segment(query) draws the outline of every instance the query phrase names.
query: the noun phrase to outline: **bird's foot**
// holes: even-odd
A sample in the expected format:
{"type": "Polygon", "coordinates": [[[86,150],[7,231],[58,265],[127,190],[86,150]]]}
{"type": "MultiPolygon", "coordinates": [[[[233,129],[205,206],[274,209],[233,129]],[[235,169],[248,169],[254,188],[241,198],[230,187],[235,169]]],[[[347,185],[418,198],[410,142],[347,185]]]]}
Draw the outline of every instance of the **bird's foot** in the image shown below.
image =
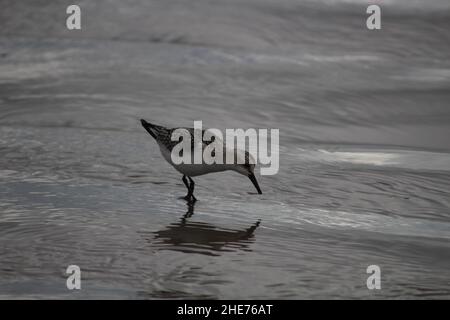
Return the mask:
{"type": "Polygon", "coordinates": [[[189,203],[195,203],[197,200],[194,195],[186,195],[186,196],[182,198],[185,200],[189,203]]]}

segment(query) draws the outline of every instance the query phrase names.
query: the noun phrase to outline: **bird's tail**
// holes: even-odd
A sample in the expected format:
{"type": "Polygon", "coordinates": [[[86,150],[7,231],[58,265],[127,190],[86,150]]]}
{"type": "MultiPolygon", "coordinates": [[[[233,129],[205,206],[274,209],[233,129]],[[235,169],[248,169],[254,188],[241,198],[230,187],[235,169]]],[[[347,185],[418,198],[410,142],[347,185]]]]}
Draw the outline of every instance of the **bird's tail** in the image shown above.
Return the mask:
{"type": "Polygon", "coordinates": [[[141,119],[141,124],[152,137],[158,140],[158,136],[160,136],[168,130],[161,126],[160,126],[150,123],[143,119],[141,119]]]}
{"type": "Polygon", "coordinates": [[[141,119],[141,123],[144,128],[152,137],[156,139],[155,129],[155,125],[152,124],[143,119],[141,119]]]}

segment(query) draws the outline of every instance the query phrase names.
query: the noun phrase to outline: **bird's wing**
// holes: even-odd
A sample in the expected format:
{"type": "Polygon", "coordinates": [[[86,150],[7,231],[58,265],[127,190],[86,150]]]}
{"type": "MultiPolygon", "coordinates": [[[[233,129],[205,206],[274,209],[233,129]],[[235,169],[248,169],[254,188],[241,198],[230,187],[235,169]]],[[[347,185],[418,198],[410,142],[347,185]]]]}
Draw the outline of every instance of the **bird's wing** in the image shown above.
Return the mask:
{"type": "MultiPolygon", "coordinates": [[[[204,133],[205,135],[206,130],[202,130],[202,139],[201,144],[202,142],[202,148],[203,148],[210,144],[215,140],[213,139],[217,139],[218,138],[214,136],[214,138],[208,141],[204,141],[203,139],[204,133]]],[[[191,145],[193,151],[195,145],[194,136],[194,129],[192,128],[184,128],[188,130],[191,136],[191,145]]]]}
{"type": "MultiPolygon", "coordinates": [[[[174,147],[182,141],[181,138],[177,141],[172,141],[171,137],[172,137],[173,132],[178,129],[184,129],[188,131],[190,135],[191,143],[191,150],[193,153],[195,147],[194,130],[193,128],[177,128],[169,129],[163,128],[168,131],[162,132],[160,133],[162,133],[158,138],[159,141],[170,151],[172,151],[173,147],[174,147]]],[[[210,140],[208,141],[201,140],[202,148],[203,149],[214,141],[217,140],[221,140],[215,136],[210,140]]],[[[206,131],[207,130],[202,130],[202,137],[203,137],[206,131]]]]}

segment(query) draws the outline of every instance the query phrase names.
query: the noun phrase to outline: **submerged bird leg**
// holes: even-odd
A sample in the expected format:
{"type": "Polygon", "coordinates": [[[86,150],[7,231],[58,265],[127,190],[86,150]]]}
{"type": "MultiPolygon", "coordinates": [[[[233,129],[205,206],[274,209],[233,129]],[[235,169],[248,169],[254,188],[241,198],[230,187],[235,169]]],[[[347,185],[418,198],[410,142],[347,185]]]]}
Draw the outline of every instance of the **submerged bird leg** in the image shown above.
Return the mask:
{"type": "Polygon", "coordinates": [[[188,177],[190,184],[190,189],[189,193],[192,198],[193,202],[196,202],[197,200],[193,194],[195,185],[194,181],[188,176],[188,177]]]}
{"type": "Polygon", "coordinates": [[[188,202],[187,207],[188,205],[188,209],[187,211],[183,216],[181,219],[183,223],[185,223],[187,218],[190,218],[194,213],[194,202],[188,202]]]}

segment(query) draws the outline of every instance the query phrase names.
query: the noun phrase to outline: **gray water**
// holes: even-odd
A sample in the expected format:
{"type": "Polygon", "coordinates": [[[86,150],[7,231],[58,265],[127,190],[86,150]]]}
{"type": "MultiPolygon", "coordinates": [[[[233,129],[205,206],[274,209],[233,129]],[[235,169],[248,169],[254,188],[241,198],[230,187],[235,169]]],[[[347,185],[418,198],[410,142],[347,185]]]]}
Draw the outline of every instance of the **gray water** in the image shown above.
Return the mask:
{"type": "Polygon", "coordinates": [[[289,0],[165,1],[127,0],[77,1],[82,10],[82,31],[69,31],[65,28],[66,8],[73,1],[30,1],[0,0],[0,298],[237,298],[241,299],[276,298],[450,298],[450,5],[448,1],[377,1],[382,6],[382,30],[370,31],[365,28],[367,1],[299,1],[289,0]],[[236,173],[225,172],[195,178],[198,202],[191,208],[180,198],[186,191],[179,174],[163,159],[156,144],[139,124],[140,117],[165,126],[192,126],[194,120],[202,120],[205,127],[228,128],[280,128],[280,172],[274,176],[257,176],[264,194],[257,196],[249,180],[236,173]],[[81,290],[69,291],[66,287],[66,267],[75,264],[81,268],[81,290]],[[367,290],[368,265],[381,267],[381,290],[367,290]]]}

